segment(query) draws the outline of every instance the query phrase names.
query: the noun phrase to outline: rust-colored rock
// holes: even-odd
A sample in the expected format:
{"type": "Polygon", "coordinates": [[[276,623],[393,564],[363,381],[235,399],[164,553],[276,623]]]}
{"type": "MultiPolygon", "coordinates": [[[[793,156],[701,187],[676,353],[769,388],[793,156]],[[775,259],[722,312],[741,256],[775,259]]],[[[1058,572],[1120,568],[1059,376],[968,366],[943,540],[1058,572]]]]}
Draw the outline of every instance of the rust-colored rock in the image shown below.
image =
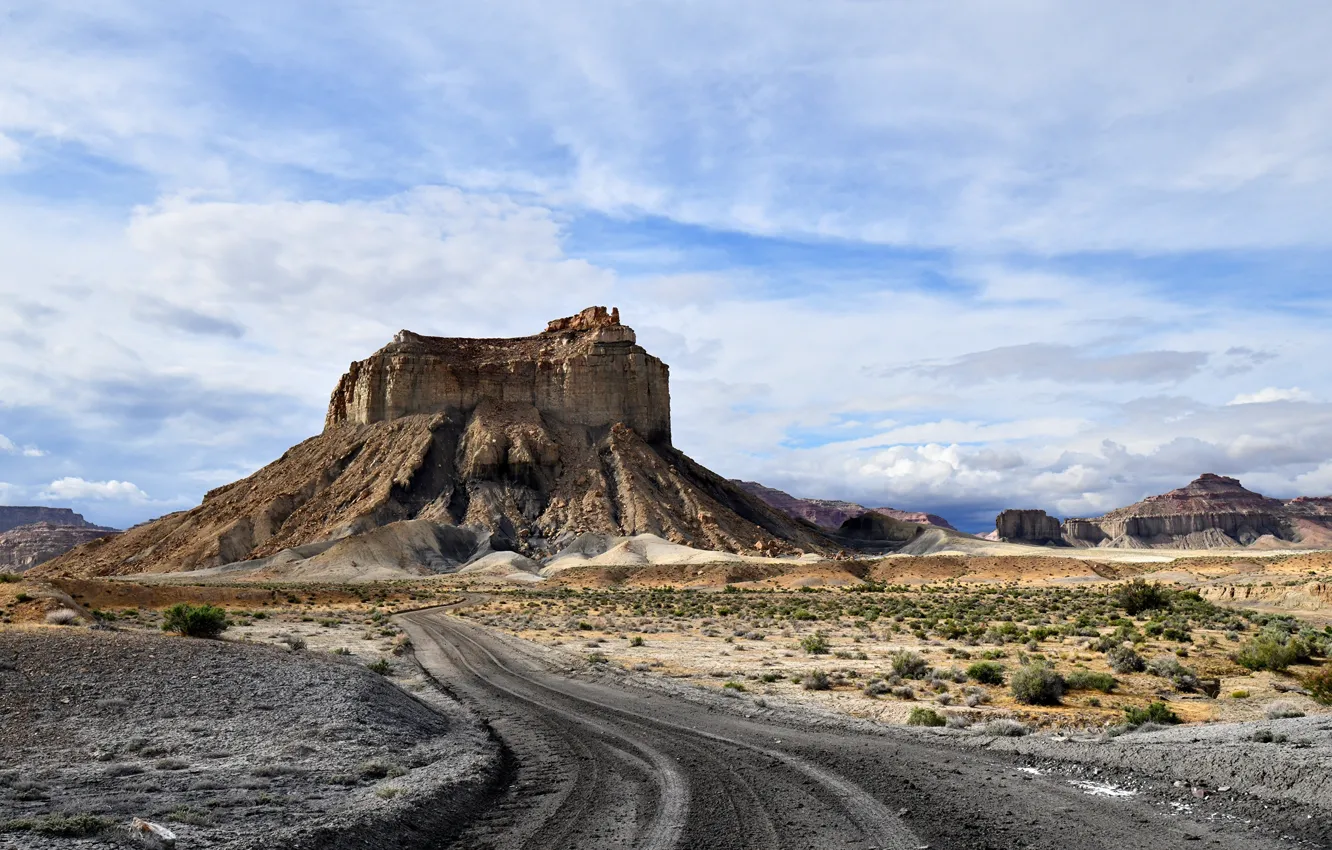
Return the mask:
{"type": "Polygon", "coordinates": [[[923,512],[908,511],[887,507],[869,508],[859,504],[839,500],[805,499],[792,496],[785,492],[755,482],[732,480],[732,483],[758,497],[770,505],[793,517],[807,520],[825,529],[838,530],[847,520],[859,517],[871,511],[907,523],[931,525],[951,530],[956,530],[947,520],[940,516],[923,512]]]}
{"type": "Polygon", "coordinates": [[[200,506],[80,547],[38,568],[41,574],[81,576],[191,570],[260,559],[314,558],[342,539],[402,521],[422,521],[475,533],[476,552],[507,548],[534,558],[551,556],[584,531],[610,535],[650,534],[705,549],[772,554],[831,551],[836,545],[816,528],[800,523],[697,464],[670,445],[668,367],[635,345],[633,331],[619,323],[618,313],[594,308],[551,324],[542,335],[506,340],[442,339],[402,332],[391,345],[349,369],[333,395],[324,432],[288,450],[281,458],[243,480],[208,493],[200,506]]]}

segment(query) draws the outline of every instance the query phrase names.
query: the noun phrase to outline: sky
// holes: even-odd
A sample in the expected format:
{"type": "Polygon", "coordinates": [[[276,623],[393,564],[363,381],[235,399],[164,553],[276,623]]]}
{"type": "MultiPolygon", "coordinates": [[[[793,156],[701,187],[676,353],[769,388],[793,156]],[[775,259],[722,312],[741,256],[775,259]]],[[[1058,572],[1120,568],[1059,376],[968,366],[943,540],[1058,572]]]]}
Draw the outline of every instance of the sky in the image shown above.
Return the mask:
{"type": "Polygon", "coordinates": [[[523,336],[592,304],[616,305],[643,345],[671,365],[674,443],[716,472],[811,496],[940,513],[964,529],[986,531],[1001,508],[1041,507],[1060,517],[1094,515],[1215,471],[1274,497],[1332,494],[1332,51],[1332,5],[1316,2],[850,2],[508,2],[18,2],[0,3],[0,504],[59,504],[119,528],[198,503],[206,491],[250,473],[321,429],[329,393],[349,362],[368,356],[401,328],[438,336],[523,336]]]}

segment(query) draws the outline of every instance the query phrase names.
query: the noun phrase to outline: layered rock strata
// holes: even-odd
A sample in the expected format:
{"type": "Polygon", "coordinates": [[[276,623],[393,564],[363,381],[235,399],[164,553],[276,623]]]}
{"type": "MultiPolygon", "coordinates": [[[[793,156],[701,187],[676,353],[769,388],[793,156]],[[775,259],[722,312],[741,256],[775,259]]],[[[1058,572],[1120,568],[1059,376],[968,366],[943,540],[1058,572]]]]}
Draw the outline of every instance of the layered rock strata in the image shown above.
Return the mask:
{"type": "Polygon", "coordinates": [[[572,425],[605,428],[618,423],[628,426],[651,443],[670,443],[669,371],[667,365],[637,345],[634,331],[620,323],[618,312],[595,306],[575,316],[551,322],[541,335],[516,339],[469,339],[428,337],[401,330],[392,343],[365,360],[353,363],[332,394],[325,428],[349,424],[370,424],[418,414],[440,413],[464,422],[482,402],[529,407],[543,417],[572,425]]]}
{"type": "Polygon", "coordinates": [[[1040,511],[1006,511],[997,518],[996,539],[1026,543],[1062,542],[1076,547],[1213,549],[1246,546],[1277,548],[1296,546],[1307,548],[1332,546],[1332,497],[1302,497],[1285,501],[1266,497],[1245,488],[1236,478],[1206,473],[1184,487],[1115,510],[1096,518],[1066,518],[1062,523],[1040,511]]]}
{"type": "Polygon", "coordinates": [[[1007,542],[1042,545],[1063,543],[1063,533],[1059,520],[1047,514],[1044,510],[1026,509],[1012,509],[1001,512],[996,519],[996,539],[1007,542]]]}
{"type": "Polygon", "coordinates": [[[98,527],[89,523],[81,525],[60,525],[47,522],[38,522],[12,528],[0,533],[0,571],[21,572],[45,562],[66,552],[80,544],[116,533],[115,529],[98,527]]]}
{"type": "Polygon", "coordinates": [[[1207,473],[1183,487],[1110,512],[1099,518],[1072,518],[1064,523],[1064,537],[1071,545],[1125,548],[1161,547],[1182,548],[1221,548],[1252,544],[1265,536],[1292,542],[1298,541],[1299,536],[1285,502],[1247,490],[1234,478],[1207,473]]]}
{"type": "Polygon", "coordinates": [[[504,549],[538,559],[550,557],[583,532],[625,537],[645,533],[703,549],[771,555],[831,551],[839,545],[814,526],[799,522],[690,460],[670,444],[668,367],[635,344],[633,331],[619,323],[618,313],[593,308],[550,324],[541,335],[508,340],[441,339],[402,332],[390,346],[351,367],[333,393],[323,433],[300,444],[248,478],[207,493],[202,504],[75,550],[37,570],[54,575],[92,575],[193,570],[259,559],[308,559],[331,551],[328,544],[396,523],[415,522],[410,531],[376,538],[423,541],[401,549],[402,567],[419,570],[454,569],[462,558],[504,549]],[[425,535],[419,523],[459,527],[475,537],[455,543],[457,535],[425,535]]]}

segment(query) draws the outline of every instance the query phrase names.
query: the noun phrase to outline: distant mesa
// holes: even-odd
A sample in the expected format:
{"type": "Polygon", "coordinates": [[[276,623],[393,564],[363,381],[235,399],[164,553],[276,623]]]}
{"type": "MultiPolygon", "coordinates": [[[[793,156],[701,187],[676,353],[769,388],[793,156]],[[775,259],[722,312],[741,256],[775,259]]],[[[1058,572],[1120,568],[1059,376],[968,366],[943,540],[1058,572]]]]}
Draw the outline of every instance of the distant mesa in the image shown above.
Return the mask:
{"type": "Polygon", "coordinates": [[[733,479],[732,483],[758,497],[770,505],[793,517],[804,519],[830,531],[839,529],[849,520],[863,515],[871,511],[905,523],[929,525],[951,530],[956,530],[944,517],[928,513],[908,511],[886,507],[871,508],[848,501],[797,498],[783,491],[754,482],[733,479]]]}
{"type": "Polygon", "coordinates": [[[80,544],[116,533],[116,529],[101,527],[88,522],[80,515],[70,509],[39,506],[0,506],[0,571],[21,572],[61,555],[80,544]]]}
{"type": "Polygon", "coordinates": [[[51,576],[247,570],[253,575],[380,577],[469,569],[536,571],[558,560],[602,557],[592,550],[618,548],[626,538],[652,535],[654,551],[689,558],[681,546],[753,556],[828,555],[845,546],[824,528],[795,519],[688,458],[671,444],[669,368],[642,348],[614,310],[597,306],[549,323],[543,333],[512,339],[439,338],[402,331],[385,348],[350,366],[332,393],[323,431],[247,478],[207,493],[201,505],[83,546],[38,569],[51,576]]]}
{"type": "Polygon", "coordinates": [[[1067,518],[1062,523],[1040,510],[1006,510],[996,518],[996,538],[1007,542],[1092,548],[1149,548],[1212,549],[1245,547],[1272,548],[1322,548],[1332,543],[1332,497],[1302,497],[1285,501],[1269,498],[1244,488],[1238,479],[1207,473],[1185,486],[1094,518],[1067,518]]]}

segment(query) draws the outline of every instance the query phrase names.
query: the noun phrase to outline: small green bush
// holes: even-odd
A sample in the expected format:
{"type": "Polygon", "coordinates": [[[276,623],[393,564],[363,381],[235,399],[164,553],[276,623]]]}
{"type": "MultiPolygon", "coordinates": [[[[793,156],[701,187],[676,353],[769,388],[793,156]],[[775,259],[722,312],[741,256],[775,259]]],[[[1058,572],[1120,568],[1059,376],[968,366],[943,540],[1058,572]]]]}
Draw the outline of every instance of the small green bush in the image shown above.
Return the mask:
{"type": "Polygon", "coordinates": [[[1011,692],[1016,700],[1025,704],[1044,705],[1058,704],[1063,694],[1065,686],[1064,679],[1049,664],[1037,662],[1025,665],[1013,673],[1010,680],[1011,692]]]}
{"type": "Polygon", "coordinates": [[[1004,667],[998,663],[987,661],[981,661],[969,665],[966,669],[966,675],[973,680],[981,684],[994,685],[1001,685],[1004,681],[1004,667]]]}
{"type": "Polygon", "coordinates": [[[1231,657],[1237,664],[1251,670],[1268,670],[1278,672],[1286,670],[1291,664],[1298,663],[1303,655],[1307,655],[1298,638],[1290,638],[1284,641],[1270,634],[1261,634],[1246,643],[1231,657]]]}
{"type": "Polygon", "coordinates": [[[228,628],[227,615],[224,609],[209,604],[193,605],[186,603],[179,603],[168,608],[164,612],[163,630],[197,638],[216,638],[228,628]]]}
{"type": "Polygon", "coordinates": [[[821,655],[828,654],[830,650],[829,642],[822,632],[817,632],[803,638],[800,642],[801,648],[807,653],[811,655],[821,655]]]}
{"type": "Polygon", "coordinates": [[[386,676],[391,672],[392,668],[391,663],[386,659],[382,658],[367,665],[367,669],[379,675],[386,676]]]}
{"type": "Polygon", "coordinates": [[[1157,701],[1150,704],[1147,708],[1125,707],[1126,722],[1131,726],[1137,727],[1149,722],[1162,725],[1170,725],[1179,724],[1181,720],[1166,703],[1157,701]]]}
{"type": "Polygon", "coordinates": [[[15,595],[15,603],[24,603],[32,600],[33,597],[28,594],[24,592],[20,592],[15,595]]]}
{"type": "Polygon", "coordinates": [[[644,646],[644,641],[643,637],[639,636],[635,636],[629,639],[629,646],[634,647],[640,647],[644,646]]]}
{"type": "Polygon", "coordinates": [[[1332,664],[1324,664],[1319,668],[1301,679],[1304,687],[1315,701],[1325,705],[1332,705],[1332,664]]]}
{"type": "Polygon", "coordinates": [[[16,583],[22,580],[21,574],[0,572],[0,584],[9,583],[16,583]]]}
{"type": "Polygon", "coordinates": [[[1114,677],[1108,674],[1079,670],[1071,673],[1065,677],[1065,685],[1068,690],[1096,690],[1106,693],[1111,693],[1118,683],[1114,677]]]}
{"type": "Polygon", "coordinates": [[[911,710],[907,723],[912,726],[939,727],[945,726],[947,721],[945,717],[932,709],[923,707],[916,707],[911,710]]]}
{"type": "Polygon", "coordinates": [[[1113,601],[1130,615],[1136,615],[1144,611],[1169,607],[1169,593],[1159,584],[1146,582],[1140,579],[1134,579],[1115,590],[1112,595],[1113,601]]]}

